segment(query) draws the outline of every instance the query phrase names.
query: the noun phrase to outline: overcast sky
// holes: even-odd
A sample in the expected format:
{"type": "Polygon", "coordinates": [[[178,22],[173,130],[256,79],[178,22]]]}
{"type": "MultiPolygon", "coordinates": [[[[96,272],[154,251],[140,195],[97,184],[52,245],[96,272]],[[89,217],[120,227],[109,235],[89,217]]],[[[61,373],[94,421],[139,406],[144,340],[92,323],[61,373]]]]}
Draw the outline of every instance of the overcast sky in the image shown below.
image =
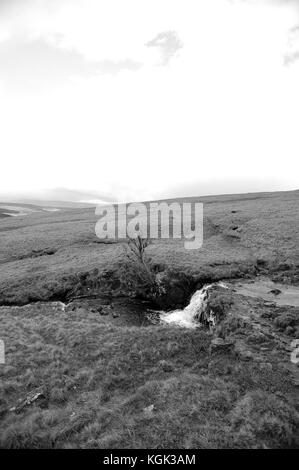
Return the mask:
{"type": "Polygon", "coordinates": [[[95,191],[113,198],[123,200],[299,188],[298,164],[299,152],[298,128],[299,90],[299,0],[0,0],[0,128],[1,190],[14,192],[59,187],[95,191]]]}

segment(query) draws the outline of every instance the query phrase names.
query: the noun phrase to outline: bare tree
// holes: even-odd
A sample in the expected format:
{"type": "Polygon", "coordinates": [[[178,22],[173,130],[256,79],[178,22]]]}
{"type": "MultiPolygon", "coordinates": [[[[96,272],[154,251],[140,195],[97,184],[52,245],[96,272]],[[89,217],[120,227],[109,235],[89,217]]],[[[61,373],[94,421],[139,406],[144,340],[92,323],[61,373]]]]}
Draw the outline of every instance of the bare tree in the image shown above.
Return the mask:
{"type": "Polygon", "coordinates": [[[144,239],[139,236],[136,238],[130,238],[125,247],[125,254],[126,258],[121,270],[121,280],[123,287],[130,291],[133,294],[141,295],[147,297],[152,295],[155,290],[156,284],[156,276],[151,263],[151,259],[147,257],[145,251],[150,243],[150,239],[144,239]]]}

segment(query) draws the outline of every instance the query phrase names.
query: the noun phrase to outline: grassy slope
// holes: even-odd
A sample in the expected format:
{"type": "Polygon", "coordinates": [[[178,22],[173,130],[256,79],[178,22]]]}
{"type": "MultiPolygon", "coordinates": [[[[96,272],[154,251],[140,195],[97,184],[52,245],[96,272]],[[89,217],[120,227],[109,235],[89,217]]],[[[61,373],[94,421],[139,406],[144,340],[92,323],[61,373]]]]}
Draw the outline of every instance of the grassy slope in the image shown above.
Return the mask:
{"type": "MultiPolygon", "coordinates": [[[[281,341],[281,335],[260,339],[251,329],[251,324],[227,330],[248,354],[231,353],[215,355],[209,353],[211,337],[207,332],[189,331],[168,327],[127,327],[118,323],[112,316],[104,317],[86,308],[64,313],[56,306],[37,304],[18,308],[0,307],[0,336],[6,343],[6,365],[0,368],[0,447],[187,447],[293,447],[296,431],[295,390],[287,367],[290,357],[281,341]],[[16,414],[8,410],[38,387],[42,387],[45,398],[16,414]]],[[[205,206],[205,237],[203,250],[187,252],[179,241],[156,241],[150,248],[152,255],[157,261],[200,276],[227,277],[253,267],[259,257],[276,266],[283,263],[290,267],[295,278],[299,263],[298,254],[298,192],[252,196],[207,198],[205,206]],[[241,227],[240,238],[232,237],[230,227],[236,224],[241,227]]],[[[61,285],[60,277],[81,271],[116,269],[122,252],[120,246],[98,243],[94,233],[95,216],[93,210],[72,210],[1,220],[0,285],[0,301],[26,302],[28,295],[49,298],[49,284],[61,285]]],[[[235,301],[234,314],[244,317],[253,309],[259,318],[264,314],[264,305],[237,297],[235,301]]]]}
{"type": "MultiPolygon", "coordinates": [[[[59,308],[37,304],[19,308],[2,308],[0,314],[7,351],[7,363],[1,369],[0,406],[1,419],[0,430],[0,447],[49,447],[156,448],[283,447],[294,446],[297,420],[294,405],[295,389],[285,368],[289,358],[281,354],[280,345],[266,336],[261,340],[250,326],[235,329],[234,336],[253,352],[251,359],[232,353],[218,355],[209,353],[211,337],[207,332],[157,326],[128,328],[116,326],[112,318],[107,323],[100,315],[80,308],[74,312],[62,312],[59,308]],[[45,398],[42,403],[37,402],[18,414],[8,411],[16,402],[41,385],[45,398]],[[261,353],[261,342],[265,350],[261,353]]],[[[240,298],[234,308],[235,312],[248,311],[249,305],[240,298]]]]}
{"type": "MultiPolygon", "coordinates": [[[[204,202],[204,244],[201,250],[185,250],[181,240],[156,240],[148,250],[153,259],[168,266],[200,277],[216,279],[240,275],[255,268],[257,259],[264,260],[276,267],[283,263],[287,263],[295,274],[294,280],[298,278],[299,253],[299,212],[298,207],[299,191],[282,193],[269,193],[258,195],[226,196],[201,198],[204,202]],[[231,228],[236,226],[240,227],[240,232],[234,232],[231,228]]],[[[31,299],[48,299],[50,290],[55,291],[55,282],[74,273],[82,271],[116,269],[123,252],[120,244],[107,245],[99,242],[94,233],[96,218],[93,209],[75,209],[56,213],[34,214],[25,217],[2,219],[0,227],[1,236],[0,259],[0,302],[27,302],[31,299]],[[55,254],[36,257],[33,250],[52,250],[55,254]]]]}

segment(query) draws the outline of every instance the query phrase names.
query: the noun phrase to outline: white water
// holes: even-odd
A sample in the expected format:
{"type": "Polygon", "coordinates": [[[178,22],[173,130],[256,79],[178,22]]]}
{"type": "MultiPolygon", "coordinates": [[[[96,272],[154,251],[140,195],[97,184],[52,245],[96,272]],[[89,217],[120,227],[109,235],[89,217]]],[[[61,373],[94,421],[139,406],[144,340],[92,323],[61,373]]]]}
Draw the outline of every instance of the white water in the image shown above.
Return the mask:
{"type": "MultiPolygon", "coordinates": [[[[200,326],[198,318],[201,313],[205,311],[207,305],[208,293],[209,289],[217,285],[218,286],[224,288],[228,288],[224,283],[220,282],[205,286],[201,289],[195,292],[190,301],[189,305],[182,310],[175,310],[171,312],[161,314],[160,319],[163,323],[173,324],[179,326],[187,328],[196,328],[200,326]]],[[[211,317],[211,321],[213,324],[213,320],[211,317]]]]}
{"type": "Polygon", "coordinates": [[[182,310],[176,310],[167,313],[163,313],[160,318],[163,323],[174,324],[182,327],[189,328],[195,328],[201,325],[199,323],[197,320],[199,314],[204,310],[206,306],[207,294],[208,290],[214,285],[210,284],[195,292],[190,301],[189,305],[182,310]]]}

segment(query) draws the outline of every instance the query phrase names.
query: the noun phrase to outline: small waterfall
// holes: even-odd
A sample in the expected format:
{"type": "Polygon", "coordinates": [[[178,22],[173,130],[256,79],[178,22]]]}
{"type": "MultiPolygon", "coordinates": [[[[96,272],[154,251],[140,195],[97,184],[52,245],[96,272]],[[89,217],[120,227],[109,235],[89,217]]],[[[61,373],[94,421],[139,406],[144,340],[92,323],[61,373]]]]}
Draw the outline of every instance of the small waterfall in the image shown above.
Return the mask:
{"type": "MultiPolygon", "coordinates": [[[[224,288],[228,287],[224,284],[219,282],[219,283],[212,284],[205,286],[201,289],[195,292],[190,301],[189,305],[182,310],[175,310],[171,312],[161,314],[160,319],[162,323],[174,324],[175,325],[187,328],[196,328],[200,326],[200,321],[201,315],[206,311],[209,294],[209,290],[214,287],[217,286],[224,288]]],[[[211,314],[209,320],[211,324],[215,324],[215,320],[211,314]]]]}

